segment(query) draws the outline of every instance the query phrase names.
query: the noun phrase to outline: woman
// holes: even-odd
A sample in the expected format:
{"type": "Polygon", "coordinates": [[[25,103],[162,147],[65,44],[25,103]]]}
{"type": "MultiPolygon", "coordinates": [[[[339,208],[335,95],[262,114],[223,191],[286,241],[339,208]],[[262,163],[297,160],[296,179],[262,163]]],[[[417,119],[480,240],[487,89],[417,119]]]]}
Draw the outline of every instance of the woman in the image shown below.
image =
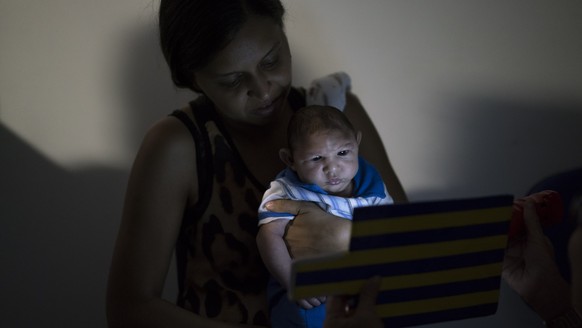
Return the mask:
{"type": "MultiPolygon", "coordinates": [[[[192,103],[154,125],[147,134],[135,160],[128,185],[122,221],[112,261],[107,298],[107,314],[110,327],[193,327],[232,327],[240,324],[268,326],[266,296],[266,272],[260,260],[255,241],[257,226],[256,212],[262,195],[271,180],[284,166],[279,160],[278,150],[286,145],[286,126],[292,111],[305,104],[303,90],[291,87],[291,55],[283,27],[284,10],[279,0],[162,0],[160,7],[160,33],[162,49],[171,70],[174,83],[179,87],[190,88],[201,95],[192,103]],[[177,305],[161,300],[161,292],[175,246],[180,287],[177,305]]],[[[376,131],[357,99],[349,94],[345,112],[358,130],[366,131],[366,145],[360,152],[379,169],[393,198],[404,202],[405,196],[388,160],[376,131]]],[[[303,209],[302,204],[293,204],[294,212],[317,217],[309,220],[323,223],[337,219],[313,208],[303,209]]],[[[349,226],[334,223],[336,236],[349,233],[349,226]]],[[[306,243],[300,220],[296,223],[299,243],[306,243]]],[[[328,240],[321,247],[333,247],[328,240]]]]}

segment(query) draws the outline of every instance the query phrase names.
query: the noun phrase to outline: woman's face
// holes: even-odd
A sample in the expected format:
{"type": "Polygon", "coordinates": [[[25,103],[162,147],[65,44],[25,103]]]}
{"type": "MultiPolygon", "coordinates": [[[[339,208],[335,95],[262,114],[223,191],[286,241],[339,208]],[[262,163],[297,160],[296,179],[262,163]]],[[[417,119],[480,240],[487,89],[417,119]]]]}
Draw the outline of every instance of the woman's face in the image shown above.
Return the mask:
{"type": "Polygon", "coordinates": [[[215,56],[207,66],[195,73],[196,84],[215,105],[218,111],[224,118],[232,123],[239,123],[255,125],[263,125],[270,122],[285,106],[291,83],[291,56],[287,39],[282,28],[269,18],[258,16],[250,16],[248,20],[227,46],[215,56]]]}

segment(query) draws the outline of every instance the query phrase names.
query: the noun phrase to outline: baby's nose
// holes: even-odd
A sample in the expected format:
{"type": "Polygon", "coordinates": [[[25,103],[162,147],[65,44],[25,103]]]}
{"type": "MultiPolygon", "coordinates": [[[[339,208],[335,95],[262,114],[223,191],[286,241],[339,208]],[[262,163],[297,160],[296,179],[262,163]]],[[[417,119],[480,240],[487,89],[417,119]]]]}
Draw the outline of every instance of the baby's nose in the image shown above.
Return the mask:
{"type": "Polygon", "coordinates": [[[333,163],[328,163],[324,168],[324,173],[329,176],[331,176],[329,175],[335,176],[335,175],[338,170],[338,166],[333,163]]]}

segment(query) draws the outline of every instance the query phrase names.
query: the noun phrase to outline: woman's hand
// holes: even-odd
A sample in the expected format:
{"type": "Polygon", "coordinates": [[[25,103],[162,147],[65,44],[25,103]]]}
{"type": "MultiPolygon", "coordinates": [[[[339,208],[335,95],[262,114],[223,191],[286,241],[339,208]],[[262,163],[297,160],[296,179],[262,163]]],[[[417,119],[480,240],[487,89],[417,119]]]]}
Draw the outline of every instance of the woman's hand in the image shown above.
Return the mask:
{"type": "Polygon", "coordinates": [[[569,245],[569,255],[571,270],[571,280],[572,302],[575,309],[582,315],[582,261],[579,260],[582,258],[582,227],[580,221],[578,221],[578,226],[575,230],[570,238],[569,245]]]}
{"type": "Polygon", "coordinates": [[[569,258],[571,270],[571,282],[572,302],[575,309],[582,315],[582,261],[579,260],[582,258],[582,196],[580,196],[571,202],[572,206],[571,209],[572,219],[577,222],[577,226],[570,238],[568,248],[569,258]]]}
{"type": "Polygon", "coordinates": [[[355,328],[359,327],[374,328],[379,328],[383,327],[383,323],[375,311],[376,299],[380,288],[381,278],[377,276],[367,281],[360,292],[358,305],[354,308],[349,307],[349,296],[333,296],[329,297],[326,306],[326,318],[324,324],[324,328],[355,328]]]}
{"type": "Polygon", "coordinates": [[[524,238],[510,241],[505,255],[503,267],[503,278],[538,314],[542,319],[547,320],[565,311],[571,306],[569,286],[560,274],[554,259],[553,248],[550,242],[544,234],[535,209],[535,204],[533,200],[527,200],[524,205],[524,219],[527,231],[524,238]]]}
{"type": "Polygon", "coordinates": [[[275,200],[266,204],[267,209],[274,212],[282,212],[296,214],[295,219],[290,221],[286,228],[285,238],[289,251],[293,258],[302,258],[348,250],[351,232],[351,221],[327,213],[314,203],[305,201],[275,200]]]}

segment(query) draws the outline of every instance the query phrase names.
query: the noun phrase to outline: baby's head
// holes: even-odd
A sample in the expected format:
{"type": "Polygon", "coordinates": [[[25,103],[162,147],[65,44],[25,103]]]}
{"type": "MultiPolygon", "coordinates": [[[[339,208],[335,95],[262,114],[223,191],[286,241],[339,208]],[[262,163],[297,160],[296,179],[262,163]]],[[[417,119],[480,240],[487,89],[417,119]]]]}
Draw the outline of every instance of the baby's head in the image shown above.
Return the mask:
{"type": "Polygon", "coordinates": [[[345,197],[352,197],[353,187],[353,179],[358,170],[358,149],[361,138],[361,133],[356,131],[345,115],[334,107],[313,105],[302,108],[295,112],[288,125],[288,148],[281,149],[280,156],[283,162],[296,172],[301,181],[317,185],[330,194],[345,197]]]}

